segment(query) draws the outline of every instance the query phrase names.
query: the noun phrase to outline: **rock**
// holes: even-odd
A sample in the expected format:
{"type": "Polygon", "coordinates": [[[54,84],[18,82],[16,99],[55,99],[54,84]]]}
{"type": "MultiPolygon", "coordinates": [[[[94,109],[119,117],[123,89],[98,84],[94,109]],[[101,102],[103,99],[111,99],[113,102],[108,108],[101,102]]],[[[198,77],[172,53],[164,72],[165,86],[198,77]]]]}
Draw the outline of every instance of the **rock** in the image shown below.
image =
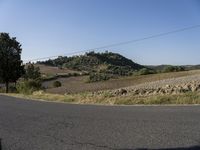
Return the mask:
{"type": "Polygon", "coordinates": [[[144,95],[147,91],[144,89],[140,89],[139,92],[140,95],[144,95]]]}
{"type": "Polygon", "coordinates": [[[125,89],[120,89],[116,91],[115,90],[115,95],[123,95],[127,94],[127,90],[125,89]]]}

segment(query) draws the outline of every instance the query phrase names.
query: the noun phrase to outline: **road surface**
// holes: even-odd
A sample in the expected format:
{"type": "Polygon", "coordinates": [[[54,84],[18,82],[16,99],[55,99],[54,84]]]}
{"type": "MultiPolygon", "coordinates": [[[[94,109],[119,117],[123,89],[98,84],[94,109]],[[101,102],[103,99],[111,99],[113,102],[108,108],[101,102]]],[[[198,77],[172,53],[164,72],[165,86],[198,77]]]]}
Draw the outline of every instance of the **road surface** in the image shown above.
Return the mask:
{"type": "Polygon", "coordinates": [[[151,149],[155,150],[159,149],[164,150],[179,150],[183,149],[187,150],[191,149],[193,150],[200,149],[200,106],[181,106],[177,107],[173,106],[145,106],[104,106],[78,105],[42,102],[38,101],[24,100],[4,96],[0,96],[0,134],[2,150],[142,150],[151,149]]]}

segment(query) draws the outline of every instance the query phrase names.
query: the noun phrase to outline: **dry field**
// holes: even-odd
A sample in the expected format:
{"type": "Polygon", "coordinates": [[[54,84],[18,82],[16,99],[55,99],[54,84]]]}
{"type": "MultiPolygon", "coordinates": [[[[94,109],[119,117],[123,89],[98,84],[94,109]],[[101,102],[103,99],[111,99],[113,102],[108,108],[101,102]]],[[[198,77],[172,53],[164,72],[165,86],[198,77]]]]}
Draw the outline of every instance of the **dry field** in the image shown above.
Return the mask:
{"type": "Polygon", "coordinates": [[[40,72],[43,74],[50,75],[60,74],[71,73],[80,73],[77,71],[71,70],[66,68],[62,69],[60,69],[57,67],[48,66],[39,64],[35,64],[35,66],[40,68],[40,72]]]}
{"type": "Polygon", "coordinates": [[[45,92],[52,93],[60,94],[71,93],[90,92],[102,90],[115,89],[124,87],[133,86],[140,84],[147,83],[154,81],[158,81],[166,79],[171,79],[175,78],[180,77],[195,75],[200,75],[200,70],[192,70],[194,71],[189,71],[170,73],[165,73],[148,75],[136,76],[127,77],[116,79],[112,79],[107,81],[91,83],[86,83],[87,76],[72,77],[66,78],[62,78],[56,79],[62,83],[62,87],[56,88],[52,88],[53,82],[56,80],[44,82],[43,85],[48,88],[45,92]]]}

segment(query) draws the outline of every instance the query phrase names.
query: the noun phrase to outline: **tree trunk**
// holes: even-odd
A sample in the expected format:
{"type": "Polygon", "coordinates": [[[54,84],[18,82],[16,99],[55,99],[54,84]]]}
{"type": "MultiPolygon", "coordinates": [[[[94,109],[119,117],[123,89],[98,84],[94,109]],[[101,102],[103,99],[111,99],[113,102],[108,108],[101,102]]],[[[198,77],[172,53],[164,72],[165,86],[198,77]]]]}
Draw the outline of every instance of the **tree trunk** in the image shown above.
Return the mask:
{"type": "Polygon", "coordinates": [[[10,92],[9,91],[9,82],[6,82],[6,93],[10,92]]]}

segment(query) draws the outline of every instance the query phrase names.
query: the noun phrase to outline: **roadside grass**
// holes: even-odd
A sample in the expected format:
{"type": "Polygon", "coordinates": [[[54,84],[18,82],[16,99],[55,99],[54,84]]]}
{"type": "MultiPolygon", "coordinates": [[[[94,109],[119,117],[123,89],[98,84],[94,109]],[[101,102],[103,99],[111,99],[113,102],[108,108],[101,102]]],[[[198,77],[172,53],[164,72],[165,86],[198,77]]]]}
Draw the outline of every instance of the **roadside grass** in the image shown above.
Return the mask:
{"type": "Polygon", "coordinates": [[[200,104],[200,93],[196,92],[190,92],[188,93],[172,95],[163,95],[149,96],[145,97],[141,96],[135,97],[124,97],[123,99],[121,98],[116,98],[114,105],[115,104],[128,105],[137,104],[150,105],[154,104],[158,105],[169,104],[200,104]]]}
{"type": "Polygon", "coordinates": [[[146,96],[136,96],[132,95],[114,96],[110,95],[106,92],[102,94],[96,95],[92,93],[88,92],[89,93],[69,94],[68,95],[54,94],[47,93],[40,91],[36,92],[35,92],[31,95],[16,94],[10,93],[12,94],[7,94],[5,95],[11,96],[28,99],[44,100],[48,101],[61,102],[73,103],[80,104],[95,104],[116,105],[153,105],[178,104],[200,104],[200,93],[198,92],[190,92],[182,94],[170,95],[166,95],[146,96]]]}

